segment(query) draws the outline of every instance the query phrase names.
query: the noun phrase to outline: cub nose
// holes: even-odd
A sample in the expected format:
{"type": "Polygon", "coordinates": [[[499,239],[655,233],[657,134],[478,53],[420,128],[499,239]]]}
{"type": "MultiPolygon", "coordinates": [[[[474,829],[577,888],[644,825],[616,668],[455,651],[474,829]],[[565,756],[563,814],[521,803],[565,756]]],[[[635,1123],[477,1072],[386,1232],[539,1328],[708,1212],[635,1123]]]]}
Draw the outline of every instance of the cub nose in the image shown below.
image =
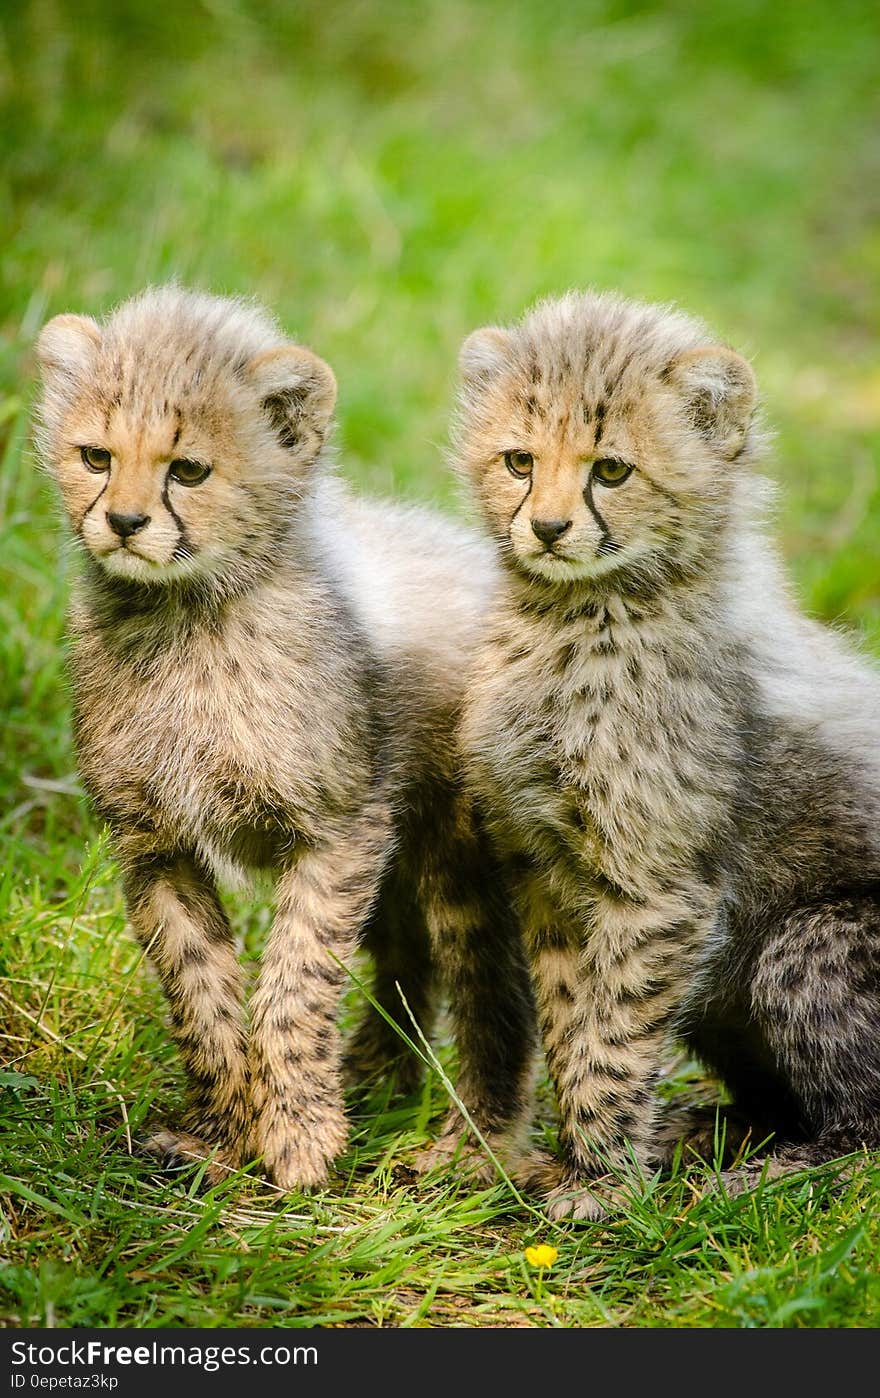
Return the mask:
{"type": "Polygon", "coordinates": [[[542,520],[532,519],[531,526],[534,533],[548,548],[571,527],[572,521],[556,520],[542,520]]]}
{"type": "Polygon", "coordinates": [[[111,528],[119,537],[124,539],[142,529],[151,520],[149,515],[130,513],[120,513],[107,511],[107,520],[111,528]]]}

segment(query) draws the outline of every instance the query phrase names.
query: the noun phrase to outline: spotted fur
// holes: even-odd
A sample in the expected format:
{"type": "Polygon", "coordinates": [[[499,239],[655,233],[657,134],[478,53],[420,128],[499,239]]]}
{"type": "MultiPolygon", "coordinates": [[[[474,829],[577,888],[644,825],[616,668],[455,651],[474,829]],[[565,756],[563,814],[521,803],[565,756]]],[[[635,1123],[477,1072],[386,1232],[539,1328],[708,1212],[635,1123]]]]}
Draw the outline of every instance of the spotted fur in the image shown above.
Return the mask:
{"type": "Polygon", "coordinates": [[[488,812],[499,848],[514,864],[546,1055],[560,1103],[562,1163],[549,1203],[553,1213],[591,1217],[602,1209],[593,1182],[630,1155],[649,1169],[665,1154],[654,1086],[668,1041],[677,1035],[725,1080],[752,1125],[755,1143],[775,1131],[780,1161],[813,1160],[880,1140],[880,683],[852,645],[802,616],[793,601],[759,517],[768,491],[752,468],[761,446],[752,369],[696,321],[672,310],[587,292],[540,304],[515,327],[477,331],[462,348],[463,385],[454,447],[505,565],[506,585],[493,607],[462,720],[472,784],[488,812]]]}
{"type": "MultiPolygon", "coordinates": [[[[335,397],[333,374],[314,354],[288,342],[265,314],[252,306],[168,287],[151,290],[118,308],[102,326],[84,317],[59,316],[42,331],[41,448],[58,484],[83,556],[70,619],[76,738],[82,779],[116,840],[132,925],[160,975],[193,1091],[185,1132],[159,1132],[154,1146],[168,1157],[189,1157],[200,1141],[227,1165],[255,1153],[282,1188],[322,1184],[346,1139],[336,1012],[350,955],[364,941],[376,959],[376,994],[395,1020],[404,1019],[397,983],[427,1025],[440,985],[452,987],[464,1096],[483,1128],[512,1143],[527,1120],[533,1013],[527,973],[500,875],[461,790],[454,736],[462,695],[462,676],[495,575],[490,552],[473,535],[424,511],[354,498],[333,472],[324,445],[335,397]],[[217,883],[262,869],[276,878],[276,908],[247,1022],[241,971],[217,883]],[[512,993],[502,1005],[492,993],[495,961],[504,968],[512,993]]],[[[397,1035],[371,1010],[347,1050],[349,1076],[398,1070],[405,1086],[416,1076],[397,1035]]]]}

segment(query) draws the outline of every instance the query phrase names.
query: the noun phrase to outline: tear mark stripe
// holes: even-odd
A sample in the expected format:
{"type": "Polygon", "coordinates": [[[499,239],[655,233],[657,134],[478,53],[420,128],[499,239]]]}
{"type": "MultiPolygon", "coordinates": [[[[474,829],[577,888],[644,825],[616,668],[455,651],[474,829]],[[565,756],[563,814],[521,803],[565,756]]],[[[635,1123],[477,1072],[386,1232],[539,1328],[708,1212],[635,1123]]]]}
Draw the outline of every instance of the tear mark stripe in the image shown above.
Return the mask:
{"type": "Polygon", "coordinates": [[[108,470],[104,483],[98,493],[85,511],[80,521],[77,532],[82,536],[84,525],[87,518],[95,507],[105,492],[108,487],[110,479],[110,473],[108,470]]]}
{"type": "Polygon", "coordinates": [[[185,525],[176,512],[170,502],[169,495],[169,484],[167,476],[162,491],[162,501],[175,523],[179,532],[179,538],[173,556],[177,558],[184,556],[184,550],[193,556],[196,551],[192,546],[185,525]]]}
{"type": "Polygon", "coordinates": [[[513,525],[522,509],[529,497],[532,491],[533,481],[533,475],[529,475],[528,489],[511,517],[510,524],[508,528],[508,536],[513,525]]]}
{"type": "Polygon", "coordinates": [[[584,499],[590,512],[598,526],[602,535],[598,548],[598,553],[613,553],[619,551],[620,546],[613,538],[606,522],[596,506],[594,501],[592,476],[589,476],[584,492],[584,499]]]}

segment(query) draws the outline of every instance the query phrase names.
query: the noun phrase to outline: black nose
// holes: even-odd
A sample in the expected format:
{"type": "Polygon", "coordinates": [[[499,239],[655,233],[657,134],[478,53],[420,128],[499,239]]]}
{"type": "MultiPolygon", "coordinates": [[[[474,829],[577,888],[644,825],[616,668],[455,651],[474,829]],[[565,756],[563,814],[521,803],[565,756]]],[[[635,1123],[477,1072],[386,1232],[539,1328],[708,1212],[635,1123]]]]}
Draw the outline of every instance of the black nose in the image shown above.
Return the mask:
{"type": "Polygon", "coordinates": [[[118,513],[107,511],[107,520],[112,530],[123,539],[137,532],[149,523],[150,517],[143,514],[118,513]]]}
{"type": "Polygon", "coordinates": [[[540,520],[532,519],[531,526],[534,533],[548,548],[570,528],[572,521],[556,520],[540,520]]]}

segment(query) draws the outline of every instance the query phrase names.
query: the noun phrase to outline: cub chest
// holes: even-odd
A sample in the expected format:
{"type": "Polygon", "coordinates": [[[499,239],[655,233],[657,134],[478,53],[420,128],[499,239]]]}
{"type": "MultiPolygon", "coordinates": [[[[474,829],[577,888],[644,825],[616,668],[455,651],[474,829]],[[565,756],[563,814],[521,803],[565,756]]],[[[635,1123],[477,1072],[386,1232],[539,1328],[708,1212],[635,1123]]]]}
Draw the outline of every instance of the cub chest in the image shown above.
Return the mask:
{"type": "Polygon", "coordinates": [[[640,863],[656,869],[679,858],[701,831],[717,823],[720,808],[708,755],[712,728],[703,721],[708,698],[698,678],[670,677],[664,654],[653,655],[638,648],[614,647],[605,640],[564,638],[497,660],[473,701],[466,730],[486,801],[506,835],[506,844],[546,860],[560,857],[584,861],[612,877],[637,851],[640,863]]]}
{"type": "Polygon", "coordinates": [[[77,738],[83,779],[110,825],[153,831],[159,843],[211,846],[237,863],[271,865],[291,846],[296,831],[310,831],[314,821],[308,816],[319,784],[313,769],[318,745],[310,734],[308,704],[302,702],[302,682],[285,684],[276,674],[272,685],[241,660],[205,646],[126,663],[93,648],[75,656],[74,670],[77,701],[77,738]]]}

